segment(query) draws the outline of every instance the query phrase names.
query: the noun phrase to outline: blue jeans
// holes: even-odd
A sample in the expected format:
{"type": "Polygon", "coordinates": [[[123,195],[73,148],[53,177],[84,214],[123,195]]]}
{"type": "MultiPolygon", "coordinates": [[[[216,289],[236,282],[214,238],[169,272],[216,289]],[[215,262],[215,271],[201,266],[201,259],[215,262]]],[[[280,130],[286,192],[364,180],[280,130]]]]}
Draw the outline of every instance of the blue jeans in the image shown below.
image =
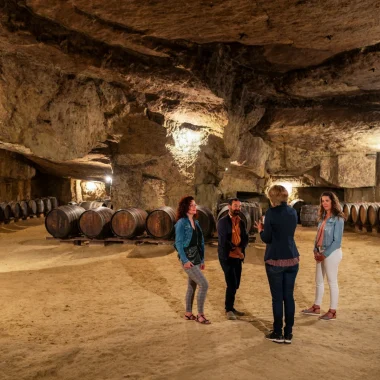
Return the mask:
{"type": "Polygon", "coordinates": [[[273,331],[278,334],[282,334],[284,311],[285,308],[285,321],[284,334],[286,335],[292,333],[292,329],[294,324],[295,304],[294,299],[294,289],[295,281],[299,268],[299,264],[289,267],[282,267],[265,264],[267,275],[272,297],[272,305],[274,321],[273,326],[273,331]]]}

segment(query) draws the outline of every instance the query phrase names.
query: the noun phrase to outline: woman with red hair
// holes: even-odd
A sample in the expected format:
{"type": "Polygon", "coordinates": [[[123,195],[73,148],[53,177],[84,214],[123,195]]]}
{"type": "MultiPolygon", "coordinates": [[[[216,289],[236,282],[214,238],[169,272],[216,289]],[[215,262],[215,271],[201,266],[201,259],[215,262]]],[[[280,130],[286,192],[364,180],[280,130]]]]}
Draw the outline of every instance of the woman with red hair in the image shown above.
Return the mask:
{"type": "Polygon", "coordinates": [[[186,295],[186,311],[184,317],[187,320],[195,320],[200,323],[207,324],[211,323],[206,317],[204,313],[204,305],[208,288],[208,282],[202,272],[205,268],[204,259],[204,237],[199,222],[195,219],[197,211],[195,201],[192,196],[185,196],[179,202],[177,210],[177,222],[175,226],[175,247],[177,251],[183,267],[188,276],[188,287],[186,295]],[[193,316],[192,309],[195,292],[197,286],[199,286],[197,301],[198,312],[197,316],[193,316]]]}

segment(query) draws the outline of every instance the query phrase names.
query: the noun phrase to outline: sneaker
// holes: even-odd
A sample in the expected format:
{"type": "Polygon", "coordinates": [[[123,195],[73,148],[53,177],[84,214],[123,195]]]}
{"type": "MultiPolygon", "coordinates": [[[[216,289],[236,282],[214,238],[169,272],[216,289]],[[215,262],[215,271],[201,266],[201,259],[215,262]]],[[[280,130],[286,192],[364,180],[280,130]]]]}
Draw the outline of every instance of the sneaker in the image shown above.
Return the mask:
{"type": "Polygon", "coordinates": [[[289,333],[291,334],[285,334],[284,337],[284,343],[287,344],[291,344],[293,336],[293,334],[289,333]]]}
{"type": "Polygon", "coordinates": [[[228,320],[237,320],[237,318],[233,311],[228,311],[227,313],[226,311],[226,316],[228,320]]]}
{"type": "Polygon", "coordinates": [[[237,316],[243,316],[246,314],[243,312],[239,311],[235,309],[234,308],[233,313],[237,316]]]}
{"type": "Polygon", "coordinates": [[[282,334],[278,334],[273,331],[271,333],[265,336],[265,338],[274,342],[279,343],[284,343],[284,338],[282,334]]]}

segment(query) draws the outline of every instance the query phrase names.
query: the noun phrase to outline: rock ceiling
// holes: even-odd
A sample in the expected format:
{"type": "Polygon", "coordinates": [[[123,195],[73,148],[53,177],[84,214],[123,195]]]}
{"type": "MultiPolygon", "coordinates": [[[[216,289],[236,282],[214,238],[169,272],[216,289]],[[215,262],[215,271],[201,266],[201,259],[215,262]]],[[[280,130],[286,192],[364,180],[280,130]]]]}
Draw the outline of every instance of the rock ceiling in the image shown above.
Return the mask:
{"type": "Polygon", "coordinates": [[[154,144],[154,135],[163,132],[159,129],[189,125],[225,139],[227,155],[233,156],[234,142],[228,142],[230,134],[260,137],[273,148],[288,145],[297,149],[335,154],[342,152],[380,152],[380,2],[368,1],[308,0],[290,1],[212,0],[174,1],[64,0],[1,0],[0,37],[0,148],[23,154],[47,172],[68,175],[101,177],[103,172],[109,172],[113,153],[126,154],[154,144]],[[144,132],[141,139],[139,128],[131,128],[131,124],[140,126],[144,132]]]}

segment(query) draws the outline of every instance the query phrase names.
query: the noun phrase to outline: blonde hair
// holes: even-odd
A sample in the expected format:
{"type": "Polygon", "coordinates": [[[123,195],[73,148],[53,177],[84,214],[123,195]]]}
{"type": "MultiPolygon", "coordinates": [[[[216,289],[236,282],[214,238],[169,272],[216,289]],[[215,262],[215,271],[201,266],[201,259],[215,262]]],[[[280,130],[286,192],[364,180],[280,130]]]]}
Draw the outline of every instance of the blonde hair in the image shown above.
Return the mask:
{"type": "Polygon", "coordinates": [[[272,206],[277,206],[281,204],[281,202],[287,202],[289,194],[285,187],[280,185],[274,185],[268,190],[267,194],[272,206]]]}

